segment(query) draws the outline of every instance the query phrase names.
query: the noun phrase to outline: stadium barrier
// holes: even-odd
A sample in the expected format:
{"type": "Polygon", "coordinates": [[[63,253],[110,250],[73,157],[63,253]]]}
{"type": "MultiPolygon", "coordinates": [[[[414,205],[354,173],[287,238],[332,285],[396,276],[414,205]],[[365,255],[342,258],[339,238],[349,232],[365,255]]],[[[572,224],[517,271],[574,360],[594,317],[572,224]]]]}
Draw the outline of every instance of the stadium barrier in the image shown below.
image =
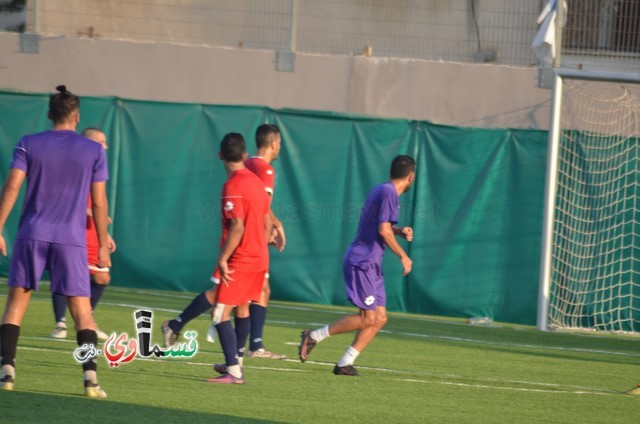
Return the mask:
{"type": "MultiPolygon", "coordinates": [[[[357,230],[359,210],[370,187],[387,179],[390,161],[396,154],[410,154],[417,158],[418,168],[415,186],[401,198],[400,225],[414,226],[415,240],[408,248],[413,262],[413,273],[403,279],[399,260],[388,251],[384,264],[389,310],[463,317],[486,316],[498,321],[534,324],[536,312],[547,132],[536,130],[484,129],[443,126],[424,121],[396,120],[297,110],[275,110],[264,107],[163,103],[103,97],[82,97],[80,130],[89,126],[102,128],[108,136],[110,214],[114,220],[110,230],[119,246],[113,257],[113,285],[166,290],[202,291],[208,287],[217,254],[220,233],[219,194],[226,175],[217,156],[219,139],[227,132],[240,132],[247,138],[250,153],[254,153],[253,133],[258,125],[267,122],[280,126],[284,141],[280,158],[274,164],[277,176],[273,209],[286,226],[287,246],[283,253],[271,251],[272,299],[325,304],[347,305],[341,270],[342,256],[357,230]]],[[[0,91],[0,177],[4,182],[15,144],[21,135],[50,128],[47,119],[48,95],[0,91]]],[[[3,233],[11,248],[19,218],[21,197],[3,233]]],[[[0,258],[0,276],[8,273],[8,258],[0,258]]]]}

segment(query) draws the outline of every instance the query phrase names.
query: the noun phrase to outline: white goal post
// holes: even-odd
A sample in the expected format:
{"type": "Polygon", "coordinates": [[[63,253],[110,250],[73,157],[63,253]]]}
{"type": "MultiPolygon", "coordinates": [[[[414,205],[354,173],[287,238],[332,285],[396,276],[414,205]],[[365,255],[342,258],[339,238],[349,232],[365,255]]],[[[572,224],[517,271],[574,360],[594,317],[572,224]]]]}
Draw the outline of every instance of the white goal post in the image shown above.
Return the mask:
{"type": "Polygon", "coordinates": [[[544,331],[555,329],[583,329],[640,334],[640,74],[634,74],[555,69],[554,74],[548,147],[537,319],[537,329],[544,331]]]}

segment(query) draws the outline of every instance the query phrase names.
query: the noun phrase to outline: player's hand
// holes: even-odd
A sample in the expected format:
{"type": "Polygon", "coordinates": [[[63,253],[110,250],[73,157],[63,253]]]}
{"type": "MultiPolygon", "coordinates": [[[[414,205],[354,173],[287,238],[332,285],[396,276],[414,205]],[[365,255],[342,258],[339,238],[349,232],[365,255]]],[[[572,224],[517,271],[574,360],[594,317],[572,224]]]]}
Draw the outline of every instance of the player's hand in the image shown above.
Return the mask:
{"type": "Polygon", "coordinates": [[[412,268],[412,260],[407,256],[403,256],[402,258],[401,256],[401,261],[403,268],[403,276],[407,275],[411,272],[412,268]]]}
{"type": "Polygon", "coordinates": [[[111,254],[115,252],[117,248],[117,246],[115,242],[110,235],[108,235],[107,246],[109,250],[110,255],[111,254]]]}
{"type": "Polygon", "coordinates": [[[413,240],[413,229],[410,227],[404,227],[400,229],[400,236],[410,242],[413,240]]]}
{"type": "Polygon", "coordinates": [[[224,261],[220,260],[218,264],[218,269],[220,274],[221,280],[228,288],[230,282],[235,280],[230,276],[236,271],[234,270],[230,270],[228,264],[226,260],[224,261]]]}
{"type": "Polygon", "coordinates": [[[1,234],[0,236],[0,252],[3,256],[7,256],[7,251],[6,242],[3,236],[1,234]]]}
{"type": "Polygon", "coordinates": [[[281,252],[284,250],[286,243],[286,238],[285,234],[284,229],[281,225],[280,227],[274,227],[272,234],[273,245],[276,247],[279,252],[281,252]]]}
{"type": "Polygon", "coordinates": [[[99,259],[99,263],[98,264],[100,268],[109,268],[111,267],[111,263],[109,250],[108,246],[101,246],[99,249],[98,255],[99,259]]]}

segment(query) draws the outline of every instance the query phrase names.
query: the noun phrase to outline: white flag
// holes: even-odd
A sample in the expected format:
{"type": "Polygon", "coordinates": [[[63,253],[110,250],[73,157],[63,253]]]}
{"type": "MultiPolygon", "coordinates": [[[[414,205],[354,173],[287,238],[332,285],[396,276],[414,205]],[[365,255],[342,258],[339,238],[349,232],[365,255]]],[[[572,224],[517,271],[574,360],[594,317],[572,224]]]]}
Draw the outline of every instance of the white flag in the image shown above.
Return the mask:
{"type": "Polygon", "coordinates": [[[556,53],[556,45],[555,47],[556,33],[557,0],[550,0],[546,5],[538,18],[537,23],[542,25],[535,37],[531,46],[538,59],[543,67],[552,67],[556,53]]]}

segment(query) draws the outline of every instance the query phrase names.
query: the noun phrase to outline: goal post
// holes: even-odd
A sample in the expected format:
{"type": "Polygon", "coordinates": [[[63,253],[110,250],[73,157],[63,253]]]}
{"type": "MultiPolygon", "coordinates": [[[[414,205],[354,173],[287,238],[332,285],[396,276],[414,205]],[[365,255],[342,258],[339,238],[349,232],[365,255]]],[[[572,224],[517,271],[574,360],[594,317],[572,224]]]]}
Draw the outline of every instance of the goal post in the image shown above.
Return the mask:
{"type": "Polygon", "coordinates": [[[556,69],[554,74],[548,147],[537,316],[537,329],[545,331],[552,329],[583,329],[633,333],[640,334],[640,91],[640,74],[633,74],[556,69]]]}

